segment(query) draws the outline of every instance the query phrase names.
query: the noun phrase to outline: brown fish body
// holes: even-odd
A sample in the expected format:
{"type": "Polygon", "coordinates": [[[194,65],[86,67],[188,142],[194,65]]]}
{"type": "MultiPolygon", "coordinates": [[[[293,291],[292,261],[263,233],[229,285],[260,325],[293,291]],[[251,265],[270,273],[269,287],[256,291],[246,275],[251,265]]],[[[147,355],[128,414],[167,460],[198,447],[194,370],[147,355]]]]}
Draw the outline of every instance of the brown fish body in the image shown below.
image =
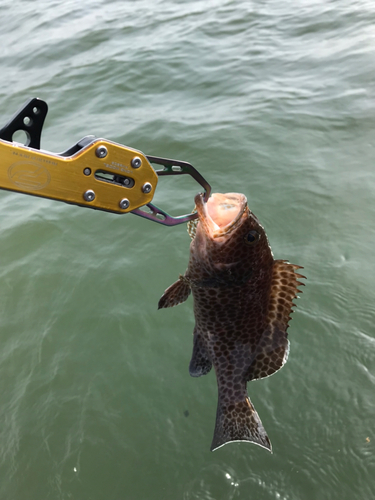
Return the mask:
{"type": "Polygon", "coordinates": [[[163,294],[158,307],[173,306],[186,300],[191,290],[194,300],[195,327],[193,353],[189,369],[191,376],[200,376],[208,373],[213,365],[215,369],[218,386],[218,404],[214,436],[211,448],[213,450],[231,441],[250,441],[271,450],[271,444],[258,415],[248,397],[246,386],[248,381],[269,376],[282,367],[287,358],[289,347],[286,333],[293,300],[296,295],[299,275],[294,272],[299,267],[274,259],[264,230],[257,219],[248,209],[246,198],[241,194],[232,193],[225,195],[215,194],[205,205],[199,195],[196,199],[199,221],[191,246],[189,264],[186,273],[163,294]]]}

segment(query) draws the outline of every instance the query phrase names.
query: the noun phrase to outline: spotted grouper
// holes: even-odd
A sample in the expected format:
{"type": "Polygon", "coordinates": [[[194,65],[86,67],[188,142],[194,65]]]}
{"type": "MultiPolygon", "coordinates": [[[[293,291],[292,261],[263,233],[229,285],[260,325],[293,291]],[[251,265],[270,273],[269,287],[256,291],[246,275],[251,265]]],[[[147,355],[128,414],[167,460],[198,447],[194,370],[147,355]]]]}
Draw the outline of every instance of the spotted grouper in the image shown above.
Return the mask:
{"type": "Polygon", "coordinates": [[[296,273],[300,266],[293,265],[284,260],[274,260],[265,232],[257,218],[250,210],[245,195],[236,193],[220,194],[216,193],[205,203],[201,194],[194,199],[199,217],[197,225],[190,224],[189,233],[192,238],[189,263],[186,273],[165,291],[159,302],[159,308],[171,307],[184,302],[192,292],[194,300],[195,327],[192,359],[189,366],[190,376],[197,377],[207,374],[214,365],[218,387],[218,403],[214,435],[211,447],[212,451],[230,442],[241,441],[252,442],[271,451],[271,443],[259,417],[247,394],[247,382],[272,375],[284,365],[288,357],[289,347],[287,332],[290,315],[302,276],[296,273]]]}

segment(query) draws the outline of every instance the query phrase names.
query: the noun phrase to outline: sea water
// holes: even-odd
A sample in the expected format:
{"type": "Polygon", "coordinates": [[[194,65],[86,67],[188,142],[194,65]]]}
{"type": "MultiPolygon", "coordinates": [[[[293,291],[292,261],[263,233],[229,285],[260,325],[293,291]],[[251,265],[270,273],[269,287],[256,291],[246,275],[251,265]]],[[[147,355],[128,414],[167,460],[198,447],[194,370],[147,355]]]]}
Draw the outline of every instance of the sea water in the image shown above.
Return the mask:
{"type": "MultiPolygon", "coordinates": [[[[248,443],[232,443],[211,454],[209,450],[215,422],[217,391],[214,373],[196,380],[188,374],[194,324],[191,299],[176,308],[157,311],[158,297],[186,269],[190,242],[185,225],[169,228],[129,215],[119,216],[1,190],[0,195],[0,499],[8,500],[149,500],[153,499],[210,500],[369,500],[375,498],[375,339],[374,324],[375,166],[375,4],[370,0],[204,1],[49,1],[3,0],[1,4],[0,57],[0,114],[2,127],[28,98],[38,97],[48,102],[49,110],[42,136],[42,149],[55,152],[64,151],[88,133],[139,149],[147,154],[192,162],[217,192],[243,192],[266,230],[275,257],[303,266],[307,281],[289,329],[291,348],[288,364],[274,376],[248,385],[249,394],[273,443],[273,454],[248,443]]],[[[173,214],[190,213],[200,186],[184,177],[159,180],[154,203],[173,214]]]]}

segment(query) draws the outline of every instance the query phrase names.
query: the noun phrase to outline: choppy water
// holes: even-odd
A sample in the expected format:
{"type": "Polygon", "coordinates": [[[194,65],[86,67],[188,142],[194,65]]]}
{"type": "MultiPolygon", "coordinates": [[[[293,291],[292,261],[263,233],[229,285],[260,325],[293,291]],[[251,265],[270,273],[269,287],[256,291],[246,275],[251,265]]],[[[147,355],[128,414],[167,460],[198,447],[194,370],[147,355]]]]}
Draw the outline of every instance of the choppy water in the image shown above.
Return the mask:
{"type": "MultiPolygon", "coordinates": [[[[209,453],[216,409],[216,384],[214,374],[195,380],[188,376],[193,326],[192,299],[175,309],[156,311],[159,295],[186,269],[189,240],[185,227],[165,228],[130,215],[117,216],[7,192],[0,192],[0,423],[0,498],[5,500],[78,499],[176,499],[189,500],[254,499],[311,500],[315,499],[364,500],[375,498],[375,393],[374,274],[375,4],[370,0],[204,1],[49,1],[3,0],[1,4],[0,57],[0,107],[3,124],[28,98],[37,96],[47,101],[50,108],[42,138],[42,148],[62,152],[84,135],[93,134],[132,146],[146,153],[189,161],[199,169],[217,192],[238,191],[246,193],[251,208],[265,225],[275,256],[304,266],[308,282],[290,327],[291,353],[286,367],[275,376],[249,385],[249,392],[272,441],[275,454],[239,442],[209,453]]],[[[163,181],[159,183],[157,200],[166,210],[182,212],[193,207],[194,185],[163,181]]]]}

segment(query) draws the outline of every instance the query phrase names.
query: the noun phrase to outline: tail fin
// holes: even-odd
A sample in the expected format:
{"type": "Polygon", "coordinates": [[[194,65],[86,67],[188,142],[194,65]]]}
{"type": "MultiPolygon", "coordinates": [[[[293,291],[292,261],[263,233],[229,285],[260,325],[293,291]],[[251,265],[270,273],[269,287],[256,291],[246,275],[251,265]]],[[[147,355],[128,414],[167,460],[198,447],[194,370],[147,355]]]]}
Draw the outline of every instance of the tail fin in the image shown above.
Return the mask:
{"type": "Polygon", "coordinates": [[[222,404],[219,397],[214,435],[211,447],[211,452],[230,442],[234,442],[243,441],[252,442],[267,449],[272,453],[272,446],[256,410],[247,396],[245,400],[232,404],[222,404]]]}

